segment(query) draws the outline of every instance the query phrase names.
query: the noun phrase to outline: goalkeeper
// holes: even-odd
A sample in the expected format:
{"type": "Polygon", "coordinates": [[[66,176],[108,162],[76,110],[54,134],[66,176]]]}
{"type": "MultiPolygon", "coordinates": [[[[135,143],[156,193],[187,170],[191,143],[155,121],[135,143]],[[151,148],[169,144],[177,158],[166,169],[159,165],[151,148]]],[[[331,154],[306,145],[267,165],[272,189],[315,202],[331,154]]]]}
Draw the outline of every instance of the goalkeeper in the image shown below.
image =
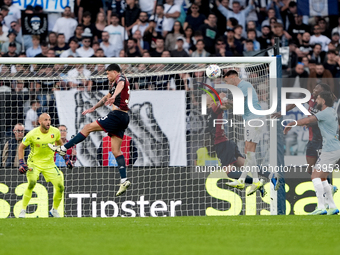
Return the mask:
{"type": "MultiPolygon", "coordinates": [[[[39,122],[40,126],[33,129],[24,137],[19,147],[18,157],[19,159],[19,172],[22,174],[26,173],[28,184],[23,196],[22,209],[19,215],[20,218],[25,218],[26,214],[26,208],[32,196],[32,193],[41,172],[47,182],[52,182],[55,190],[53,201],[53,206],[49,213],[53,217],[60,217],[60,216],[57,210],[61,201],[64,190],[64,181],[63,174],[54,163],[54,153],[49,149],[48,144],[51,143],[56,143],[59,145],[63,145],[61,138],[59,129],[51,126],[51,119],[48,113],[42,113],[39,117],[39,122]],[[29,145],[31,149],[28,157],[27,164],[24,161],[24,150],[29,145]]],[[[71,170],[73,166],[68,156],[65,155],[66,166],[71,170]]]]}

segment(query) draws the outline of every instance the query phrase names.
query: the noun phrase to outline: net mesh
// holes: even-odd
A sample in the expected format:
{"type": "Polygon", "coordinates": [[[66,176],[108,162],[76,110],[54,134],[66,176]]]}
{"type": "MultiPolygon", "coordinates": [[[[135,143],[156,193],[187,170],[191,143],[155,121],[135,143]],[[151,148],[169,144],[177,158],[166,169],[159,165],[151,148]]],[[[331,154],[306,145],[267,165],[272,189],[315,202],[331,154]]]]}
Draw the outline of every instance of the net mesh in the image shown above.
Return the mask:
{"type": "MultiPolygon", "coordinates": [[[[257,194],[247,197],[246,192],[228,188],[225,184],[227,174],[212,172],[198,173],[194,170],[198,160],[198,150],[206,145],[211,138],[206,132],[206,116],[202,115],[201,106],[204,84],[214,87],[218,92],[225,92],[228,98],[233,98],[228,89],[223,88],[224,81],[220,78],[213,80],[206,78],[205,69],[211,63],[201,64],[140,64],[121,64],[122,70],[129,80],[131,89],[130,112],[130,123],[125,133],[122,148],[128,167],[128,176],[132,183],[131,189],[122,197],[115,197],[119,176],[114,158],[110,150],[110,140],[105,132],[95,132],[69,152],[76,166],[73,170],[67,170],[62,158],[56,154],[56,163],[65,174],[65,200],[59,211],[69,217],[90,216],[96,217],[117,216],[231,215],[243,214],[270,214],[270,195],[262,198],[257,194]]],[[[105,72],[106,64],[27,64],[13,63],[1,65],[0,76],[1,105],[0,124],[2,147],[2,166],[5,174],[0,184],[7,187],[1,190],[0,197],[3,201],[0,217],[18,217],[26,177],[18,174],[15,154],[10,149],[17,149],[14,145],[5,151],[5,143],[18,137],[13,132],[16,123],[24,123],[26,132],[32,128],[32,119],[43,112],[49,112],[53,126],[66,125],[58,129],[67,129],[67,141],[87,124],[108,115],[110,107],[103,107],[90,114],[82,115],[83,111],[95,105],[107,92],[109,85],[105,72]],[[38,108],[33,115],[32,104],[35,101],[39,102],[38,108]]],[[[241,78],[251,83],[256,90],[262,109],[267,109],[270,104],[269,64],[259,63],[240,63],[236,64],[216,63],[224,72],[231,69],[237,70],[241,78]]],[[[52,185],[41,178],[27,210],[27,217],[45,217],[52,203],[53,193],[52,185]]],[[[257,147],[256,156],[258,165],[268,165],[270,156],[269,143],[269,126],[266,122],[261,140],[257,147]]],[[[225,124],[224,129],[227,137],[237,144],[242,154],[244,150],[244,129],[242,125],[233,125],[225,124]]],[[[230,109],[224,112],[224,119],[242,122],[242,116],[233,115],[230,109]]],[[[266,189],[269,194],[269,184],[265,184],[266,189]]]]}

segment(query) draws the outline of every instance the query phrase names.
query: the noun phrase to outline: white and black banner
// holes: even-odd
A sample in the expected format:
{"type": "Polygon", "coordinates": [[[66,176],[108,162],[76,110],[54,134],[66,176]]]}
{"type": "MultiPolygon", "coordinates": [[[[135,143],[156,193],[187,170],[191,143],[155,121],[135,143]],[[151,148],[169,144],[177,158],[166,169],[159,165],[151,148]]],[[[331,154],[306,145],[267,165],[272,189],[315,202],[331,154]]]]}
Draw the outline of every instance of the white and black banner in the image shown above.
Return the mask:
{"type": "MultiPolygon", "coordinates": [[[[186,151],[186,132],[185,91],[132,91],[129,104],[130,110],[129,114],[130,118],[130,123],[125,134],[131,137],[138,150],[138,157],[133,166],[187,166],[186,151]]],[[[103,96],[107,94],[107,90],[94,93],[90,93],[74,90],[68,91],[56,91],[55,94],[60,124],[66,125],[68,129],[68,140],[73,135],[77,134],[85,125],[94,121],[99,118],[108,114],[111,108],[106,106],[99,108],[94,112],[86,115],[82,115],[83,111],[95,105],[103,96]]],[[[100,165],[97,159],[97,150],[106,134],[105,132],[94,132],[84,142],[77,145],[77,166],[98,166],[100,165]]]]}

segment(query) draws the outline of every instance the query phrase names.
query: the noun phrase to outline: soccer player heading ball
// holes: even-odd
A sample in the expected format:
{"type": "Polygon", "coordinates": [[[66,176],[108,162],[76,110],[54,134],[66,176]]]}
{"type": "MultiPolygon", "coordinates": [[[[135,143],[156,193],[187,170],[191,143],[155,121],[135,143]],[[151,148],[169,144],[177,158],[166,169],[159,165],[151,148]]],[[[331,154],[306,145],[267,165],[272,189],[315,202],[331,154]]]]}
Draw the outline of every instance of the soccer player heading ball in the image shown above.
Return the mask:
{"type": "Polygon", "coordinates": [[[121,184],[116,196],[123,194],[131,184],[127,179],[126,174],[126,170],[125,159],[121,151],[121,145],[125,130],[128,126],[129,122],[128,107],[130,92],[130,85],[128,80],[121,72],[120,66],[116,64],[110,64],[106,69],[108,81],[112,84],[108,94],[101,99],[96,105],[89,109],[85,110],[82,114],[85,115],[88,113],[94,112],[96,109],[105,105],[112,105],[112,111],[107,115],[89,124],[85,125],[83,129],[73,138],[63,146],[49,144],[50,149],[58,153],[62,156],[66,154],[66,150],[81,142],[92,132],[97,131],[106,131],[111,138],[112,152],[117,162],[121,178],[121,184]]]}
{"type": "MultiPolygon", "coordinates": [[[[22,209],[19,215],[20,218],[25,218],[26,214],[26,208],[32,196],[32,192],[41,173],[43,174],[46,181],[52,183],[55,189],[55,193],[53,199],[53,206],[50,212],[50,216],[55,217],[60,217],[60,216],[57,210],[61,201],[64,190],[64,181],[63,174],[54,163],[54,153],[48,148],[47,144],[51,143],[61,145],[63,144],[61,138],[59,129],[51,126],[51,117],[46,113],[42,113],[39,117],[40,126],[33,129],[24,137],[19,147],[18,155],[19,161],[19,172],[22,174],[26,173],[28,184],[23,196],[22,209]],[[24,151],[27,146],[30,146],[31,150],[26,165],[24,161],[24,151]]],[[[68,168],[72,169],[73,166],[68,155],[64,155],[65,162],[68,168]]]]}

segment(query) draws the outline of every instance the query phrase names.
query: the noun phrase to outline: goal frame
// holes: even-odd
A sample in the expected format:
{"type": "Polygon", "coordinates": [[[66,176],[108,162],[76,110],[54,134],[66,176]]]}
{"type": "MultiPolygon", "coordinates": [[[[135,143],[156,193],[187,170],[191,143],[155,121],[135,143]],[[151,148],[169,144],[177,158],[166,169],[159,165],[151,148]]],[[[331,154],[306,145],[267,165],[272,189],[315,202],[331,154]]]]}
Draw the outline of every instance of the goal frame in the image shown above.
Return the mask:
{"type": "MultiPolygon", "coordinates": [[[[271,57],[217,57],[201,58],[197,57],[185,58],[179,58],[175,57],[167,58],[1,58],[2,64],[110,64],[114,63],[119,64],[204,64],[215,63],[238,64],[269,64],[269,75],[270,85],[269,92],[271,88],[276,87],[278,92],[278,101],[277,110],[280,111],[281,80],[282,76],[281,65],[281,56],[273,56],[271,57]]],[[[271,166],[277,166],[279,161],[283,163],[283,159],[284,155],[281,155],[280,149],[278,149],[278,142],[280,142],[278,138],[278,130],[280,130],[275,121],[270,128],[270,140],[269,144],[271,149],[269,162],[271,166]]],[[[271,183],[270,196],[270,211],[271,215],[284,214],[285,212],[285,196],[280,195],[278,200],[278,192],[274,190],[273,186],[271,183]],[[278,206],[284,209],[282,210],[278,210],[278,206]]],[[[284,189],[280,191],[284,193],[284,189]]],[[[270,92],[270,97],[273,95],[270,92]]]]}

